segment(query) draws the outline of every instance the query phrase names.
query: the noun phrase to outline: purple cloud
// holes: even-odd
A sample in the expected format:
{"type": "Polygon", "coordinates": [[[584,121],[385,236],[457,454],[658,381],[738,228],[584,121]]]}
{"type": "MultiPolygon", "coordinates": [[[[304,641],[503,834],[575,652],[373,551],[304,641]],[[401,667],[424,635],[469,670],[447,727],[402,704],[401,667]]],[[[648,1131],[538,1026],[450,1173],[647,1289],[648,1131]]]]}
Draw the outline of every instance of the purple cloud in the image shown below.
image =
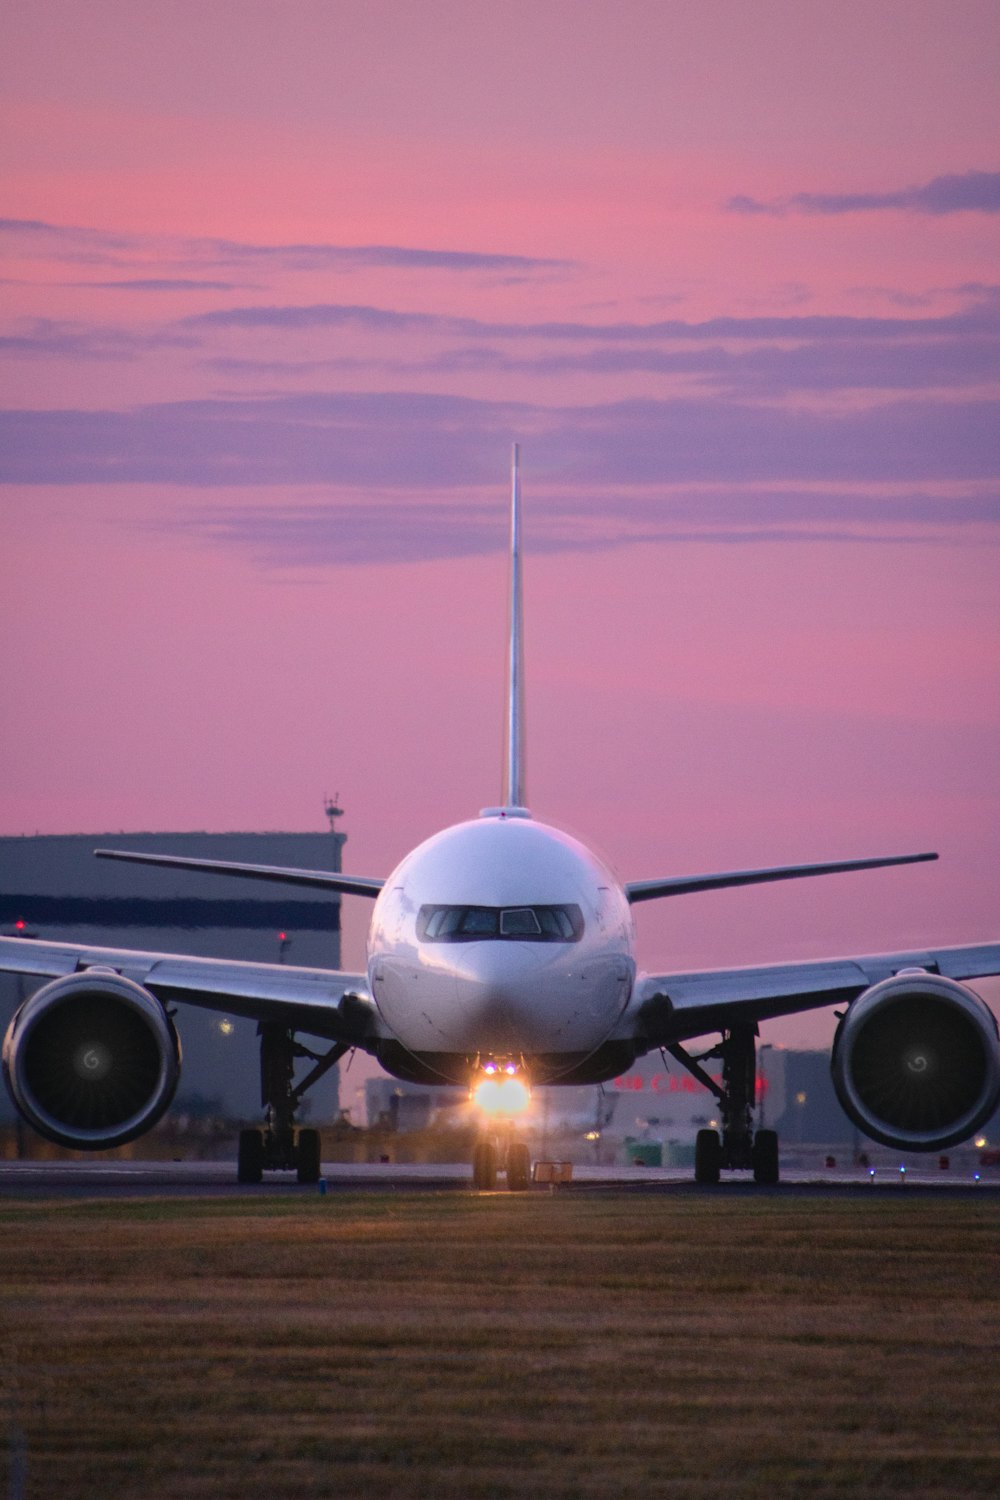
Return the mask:
{"type": "Polygon", "coordinates": [[[268,266],[282,271],[337,269],[426,269],[525,276],[566,272],[575,266],[572,261],[497,252],[386,245],[336,245],[328,243],[261,244],[208,237],[175,237],[117,233],[42,221],[0,218],[0,234],[34,242],[44,253],[64,259],[92,263],[121,264],[131,258],[156,254],[162,264],[268,266]]]}
{"type": "Polygon", "coordinates": [[[630,400],[597,407],[542,407],[483,401],[458,396],[376,392],[339,394],[324,393],[166,403],[122,411],[10,411],[0,414],[0,479],[13,484],[155,481],[194,485],[328,484],[415,489],[469,487],[494,479],[510,438],[517,433],[532,444],[542,471],[559,482],[607,486],[715,482],[990,480],[1000,474],[1000,402],[983,400],[899,400],[862,411],[792,410],[780,403],[721,401],[715,396],[677,400],[630,400]]]}
{"type": "Polygon", "coordinates": [[[498,322],[430,313],[405,312],[373,305],[341,303],[258,305],[216,309],[184,317],[177,326],[189,328],[291,331],[353,326],[373,332],[421,332],[449,337],[591,343],[791,339],[814,340],[906,339],[916,336],[937,336],[957,332],[997,332],[1000,328],[1000,301],[994,292],[964,312],[937,317],[891,317],[823,315],[787,315],[713,318],[698,322],[670,319],[641,323],[626,321],[599,323],[560,321],[526,322],[498,322]]]}
{"type": "Polygon", "coordinates": [[[168,328],[138,332],[110,326],[64,322],[46,319],[36,319],[23,322],[15,332],[0,335],[0,352],[9,357],[40,359],[79,359],[89,361],[135,360],[152,351],[166,347],[185,348],[197,347],[198,339],[182,330],[168,328]]]}
{"type": "MultiPolygon", "coordinates": [[[[447,374],[506,371],[556,377],[579,374],[614,376],[631,372],[696,377],[701,387],[727,394],[785,394],[797,391],[870,390],[914,390],[941,387],[959,388],[994,382],[1000,362],[1000,329],[995,336],[975,339],[935,336],[911,339],[810,341],[793,348],[760,345],[735,351],[718,344],[679,349],[617,344],[584,350],[557,350],[535,355],[521,354],[487,343],[451,349],[403,368],[447,374]]],[[[297,372],[293,364],[244,361],[247,370],[272,374],[297,372]]],[[[302,362],[300,373],[337,366],[337,361],[302,362]]],[[[236,373],[241,361],[209,361],[212,367],[236,373]]]]}
{"type": "Polygon", "coordinates": [[[963,174],[941,175],[924,184],[888,193],[823,194],[804,192],[780,199],[765,201],[741,195],[730,198],[726,205],[728,211],[748,215],[782,216],[789,213],[832,215],[893,210],[938,215],[966,212],[1000,213],[1000,172],[969,171],[963,174]]]}
{"type": "Polygon", "coordinates": [[[636,372],[687,379],[694,393],[729,404],[804,393],[846,390],[915,392],[939,389],[959,392],[992,387],[1000,353],[1000,293],[995,286],[955,288],[971,301],[961,311],[935,316],[854,317],[798,315],[716,318],[695,323],[672,318],[649,323],[497,322],[347,303],[220,308],[137,329],[48,319],[24,320],[0,336],[0,349],[8,358],[132,361],[169,347],[197,350],[200,366],[227,377],[274,382],[345,371],[365,372],[366,383],[381,383],[382,371],[419,380],[429,374],[462,380],[470,374],[507,372],[559,379],[567,375],[619,376],[636,372]],[[286,351],[279,335],[318,330],[332,333],[347,327],[394,336],[391,345],[371,342],[366,352],[340,353],[336,342],[297,358],[294,344],[286,351]],[[220,329],[241,331],[254,341],[239,352],[217,352],[213,337],[220,329]]]}
{"type": "Polygon", "coordinates": [[[62,284],[100,290],[123,290],[140,292],[209,291],[229,292],[246,289],[246,283],[240,283],[194,278],[131,278],[116,280],[94,281],[78,281],[62,284]]]}
{"type": "MultiPolygon", "coordinates": [[[[961,542],[969,528],[1000,528],[1000,496],[989,497],[821,493],[810,491],[742,492],[727,490],[641,497],[621,493],[565,500],[536,492],[532,505],[532,549],[535,553],[589,550],[644,542],[748,544],[758,542],[817,541],[925,544],[945,540],[961,542]]],[[[361,502],[337,500],[310,504],[238,503],[200,505],[154,522],[155,529],[190,532],[215,545],[249,551],[261,566],[308,568],[349,563],[420,561],[501,552],[507,543],[502,506],[454,505],[408,495],[403,502],[379,495],[361,502]]]]}

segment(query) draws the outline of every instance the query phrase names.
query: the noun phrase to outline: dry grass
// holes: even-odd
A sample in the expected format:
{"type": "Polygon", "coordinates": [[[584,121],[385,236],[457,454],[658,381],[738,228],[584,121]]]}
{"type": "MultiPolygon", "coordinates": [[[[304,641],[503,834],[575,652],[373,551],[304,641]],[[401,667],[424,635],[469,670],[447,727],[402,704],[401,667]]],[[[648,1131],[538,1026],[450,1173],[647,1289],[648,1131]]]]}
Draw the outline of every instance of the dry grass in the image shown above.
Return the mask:
{"type": "Polygon", "coordinates": [[[664,1194],[635,1197],[392,1195],[8,1205],[0,1210],[5,1462],[24,1433],[28,1500],[59,1497],[388,1497],[624,1496],[733,1497],[995,1497],[1000,1491],[998,1424],[998,1195],[916,1197],[828,1199],[664,1194]]]}

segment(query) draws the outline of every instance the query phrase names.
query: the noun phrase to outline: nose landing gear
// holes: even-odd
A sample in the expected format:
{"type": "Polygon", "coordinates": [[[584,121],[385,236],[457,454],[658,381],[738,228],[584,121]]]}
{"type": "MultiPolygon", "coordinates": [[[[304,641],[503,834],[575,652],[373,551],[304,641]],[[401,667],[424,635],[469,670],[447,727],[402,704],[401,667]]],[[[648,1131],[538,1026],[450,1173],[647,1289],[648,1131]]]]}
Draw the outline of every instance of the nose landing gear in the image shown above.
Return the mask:
{"type": "Polygon", "coordinates": [[[506,1177],[507,1188],[511,1191],[526,1191],[530,1184],[531,1174],[530,1152],[527,1144],[514,1138],[513,1126],[506,1130],[482,1136],[474,1146],[472,1166],[473,1186],[480,1191],[495,1191],[498,1174],[503,1173],[506,1177]]]}
{"type": "Polygon", "coordinates": [[[494,1123],[484,1126],[473,1151],[472,1172],[473,1186],[480,1191],[494,1191],[498,1174],[505,1174],[508,1190],[525,1191],[531,1180],[530,1152],[526,1143],[517,1139],[514,1117],[525,1110],[530,1100],[530,1092],[525,1075],[523,1059],[490,1056],[484,1059],[477,1059],[472,1072],[471,1093],[474,1101],[494,1123]]]}
{"type": "Polygon", "coordinates": [[[529,1148],[526,1143],[518,1141],[510,1141],[507,1148],[506,1173],[508,1189],[512,1191],[526,1191],[530,1183],[531,1169],[529,1148]]]}
{"type": "Polygon", "coordinates": [[[472,1171],[474,1187],[480,1191],[493,1191],[496,1186],[498,1155],[496,1144],[492,1139],[483,1139],[476,1142],[473,1153],[472,1171]]]}

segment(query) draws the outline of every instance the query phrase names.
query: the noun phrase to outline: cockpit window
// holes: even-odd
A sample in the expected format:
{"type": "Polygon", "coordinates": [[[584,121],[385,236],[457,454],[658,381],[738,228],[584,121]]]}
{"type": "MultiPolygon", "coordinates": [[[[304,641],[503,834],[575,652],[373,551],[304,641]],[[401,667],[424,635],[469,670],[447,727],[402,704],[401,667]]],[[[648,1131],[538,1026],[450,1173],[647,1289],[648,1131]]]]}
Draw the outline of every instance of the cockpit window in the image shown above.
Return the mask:
{"type": "Polygon", "coordinates": [[[542,932],[540,920],[531,907],[502,909],[500,913],[500,932],[502,936],[535,937],[540,936],[542,932]]]}
{"type": "Polygon", "coordinates": [[[577,904],[561,905],[506,907],[424,905],[417,914],[417,936],[422,941],[456,943],[491,939],[540,942],[577,942],[582,938],[584,927],[582,911],[577,904]]]}

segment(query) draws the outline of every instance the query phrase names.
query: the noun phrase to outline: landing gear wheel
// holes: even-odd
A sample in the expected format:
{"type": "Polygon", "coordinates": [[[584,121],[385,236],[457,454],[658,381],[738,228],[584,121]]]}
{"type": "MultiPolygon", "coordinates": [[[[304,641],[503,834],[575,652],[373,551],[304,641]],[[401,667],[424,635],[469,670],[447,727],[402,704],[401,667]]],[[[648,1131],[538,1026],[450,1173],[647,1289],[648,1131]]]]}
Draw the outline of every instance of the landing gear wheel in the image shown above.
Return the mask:
{"type": "Polygon", "coordinates": [[[491,1141],[480,1141],[475,1146],[473,1156],[473,1184],[479,1191],[493,1191],[496,1185],[497,1165],[497,1149],[491,1141]]]}
{"type": "Polygon", "coordinates": [[[757,1131],[752,1148],[752,1163],[755,1182],[770,1185],[777,1184],[779,1180],[779,1166],[778,1137],[775,1131],[764,1129],[757,1131]]]}
{"type": "Polygon", "coordinates": [[[263,1132],[258,1129],[244,1129],[239,1134],[237,1179],[239,1184],[261,1184],[263,1175],[264,1155],[263,1132]]]}
{"type": "Polygon", "coordinates": [[[300,1184],[314,1184],[319,1181],[321,1172],[321,1140],[319,1131],[311,1128],[299,1129],[297,1147],[297,1179],[300,1184]]]}
{"type": "Polygon", "coordinates": [[[695,1182],[701,1184],[718,1184],[720,1178],[722,1147],[718,1131],[710,1129],[702,1129],[697,1132],[695,1146],[695,1182]]]}
{"type": "Polygon", "coordinates": [[[530,1156],[527,1144],[520,1142],[514,1142],[509,1145],[507,1152],[507,1160],[506,1173],[508,1189],[512,1191],[525,1191],[529,1187],[530,1179],[530,1156]]]}

